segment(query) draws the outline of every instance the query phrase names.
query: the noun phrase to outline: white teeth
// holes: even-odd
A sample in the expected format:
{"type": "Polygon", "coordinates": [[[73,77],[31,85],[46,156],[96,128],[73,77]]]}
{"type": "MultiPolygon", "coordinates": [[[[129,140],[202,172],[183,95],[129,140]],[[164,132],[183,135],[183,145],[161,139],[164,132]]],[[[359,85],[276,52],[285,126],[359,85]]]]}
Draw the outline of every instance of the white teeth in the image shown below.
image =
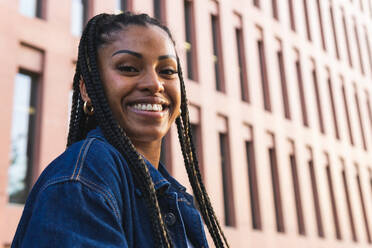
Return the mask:
{"type": "Polygon", "coordinates": [[[133,108],[143,111],[162,111],[163,109],[161,104],[136,104],[132,106],[135,107],[133,108]]]}

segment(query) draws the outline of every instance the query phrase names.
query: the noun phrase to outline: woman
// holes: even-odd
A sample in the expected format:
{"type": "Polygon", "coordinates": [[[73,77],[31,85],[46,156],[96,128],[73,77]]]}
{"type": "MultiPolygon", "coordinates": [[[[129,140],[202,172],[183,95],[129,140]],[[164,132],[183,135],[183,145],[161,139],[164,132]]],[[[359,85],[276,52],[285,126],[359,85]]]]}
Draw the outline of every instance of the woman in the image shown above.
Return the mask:
{"type": "Polygon", "coordinates": [[[178,56],[169,30],[154,19],[144,14],[138,15],[125,13],[117,15],[100,14],[91,19],[86,26],[80,41],[78,58],[74,80],[74,90],[67,150],[48,166],[38,180],[29,196],[11,247],[198,247],[208,247],[199,212],[195,209],[192,198],[178,182],[169,175],[163,165],[159,162],[161,141],[174,121],[177,125],[178,133],[186,168],[201,214],[216,247],[228,246],[202,182],[191,136],[185,88],[178,56]]]}

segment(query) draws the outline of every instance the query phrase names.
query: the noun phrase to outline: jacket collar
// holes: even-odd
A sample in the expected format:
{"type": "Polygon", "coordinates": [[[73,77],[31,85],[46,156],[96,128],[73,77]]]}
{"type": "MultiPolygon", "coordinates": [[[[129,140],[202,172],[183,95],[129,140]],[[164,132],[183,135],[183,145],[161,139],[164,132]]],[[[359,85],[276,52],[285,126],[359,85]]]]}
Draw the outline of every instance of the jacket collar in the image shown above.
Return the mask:
{"type": "MultiPolygon", "coordinates": [[[[185,187],[181,185],[178,181],[171,176],[170,175],[166,169],[166,167],[160,162],[159,161],[159,166],[157,170],[146,158],[142,156],[147,166],[154,185],[156,191],[161,194],[165,192],[172,186],[176,189],[181,191],[185,191],[186,189],[185,187]]],[[[100,127],[98,127],[88,132],[87,138],[92,138],[94,137],[102,140],[106,142],[108,142],[104,136],[100,127]]]]}

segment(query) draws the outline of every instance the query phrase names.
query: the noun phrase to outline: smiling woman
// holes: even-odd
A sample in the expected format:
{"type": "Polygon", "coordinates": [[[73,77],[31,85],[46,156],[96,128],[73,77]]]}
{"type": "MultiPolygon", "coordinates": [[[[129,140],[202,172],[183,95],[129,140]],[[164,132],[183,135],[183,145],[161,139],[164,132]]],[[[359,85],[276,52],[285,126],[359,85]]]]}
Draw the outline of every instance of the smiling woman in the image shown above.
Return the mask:
{"type": "Polygon", "coordinates": [[[216,247],[228,247],[227,243],[210,202],[201,178],[191,132],[185,88],[180,64],[172,37],[167,27],[163,26],[156,20],[144,14],[135,15],[128,12],[118,15],[101,14],[91,19],[85,28],[80,43],[76,72],[74,78],[74,90],[67,150],[48,166],[38,180],[30,194],[11,247],[204,247],[208,247],[201,218],[198,210],[194,206],[193,199],[177,181],[169,175],[164,166],[159,161],[161,149],[161,140],[169,130],[171,125],[176,122],[185,165],[201,214],[216,247]]]}

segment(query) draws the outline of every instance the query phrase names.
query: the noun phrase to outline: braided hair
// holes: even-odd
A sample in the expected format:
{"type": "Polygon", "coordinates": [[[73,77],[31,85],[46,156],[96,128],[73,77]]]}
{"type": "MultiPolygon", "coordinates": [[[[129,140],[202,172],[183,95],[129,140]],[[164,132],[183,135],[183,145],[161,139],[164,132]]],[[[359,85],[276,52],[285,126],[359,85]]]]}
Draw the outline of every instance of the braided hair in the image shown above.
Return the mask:
{"type": "MultiPolygon", "coordinates": [[[[164,223],[160,209],[154,185],[144,160],[136,150],[130,139],[114,117],[110,108],[105,94],[98,67],[97,52],[101,45],[115,41],[112,35],[129,25],[147,26],[152,25],[159,27],[165,31],[175,45],[170,30],[155,19],[143,14],[136,15],[129,12],[125,12],[117,15],[101,14],[94,17],[88,22],[82,34],[79,46],[78,58],[74,77],[72,105],[67,146],[85,138],[88,132],[99,125],[107,141],[111,144],[124,156],[133,175],[134,181],[143,193],[149,216],[155,243],[155,247],[174,247],[164,223]],[[83,80],[95,111],[93,116],[85,116],[83,109],[83,101],[79,86],[81,80],[83,80]]],[[[220,226],[212,206],[201,177],[191,131],[185,86],[179,59],[177,55],[178,76],[180,80],[181,96],[181,114],[176,120],[177,129],[187,174],[204,221],[207,226],[216,247],[228,247],[227,241],[220,226]]]]}

